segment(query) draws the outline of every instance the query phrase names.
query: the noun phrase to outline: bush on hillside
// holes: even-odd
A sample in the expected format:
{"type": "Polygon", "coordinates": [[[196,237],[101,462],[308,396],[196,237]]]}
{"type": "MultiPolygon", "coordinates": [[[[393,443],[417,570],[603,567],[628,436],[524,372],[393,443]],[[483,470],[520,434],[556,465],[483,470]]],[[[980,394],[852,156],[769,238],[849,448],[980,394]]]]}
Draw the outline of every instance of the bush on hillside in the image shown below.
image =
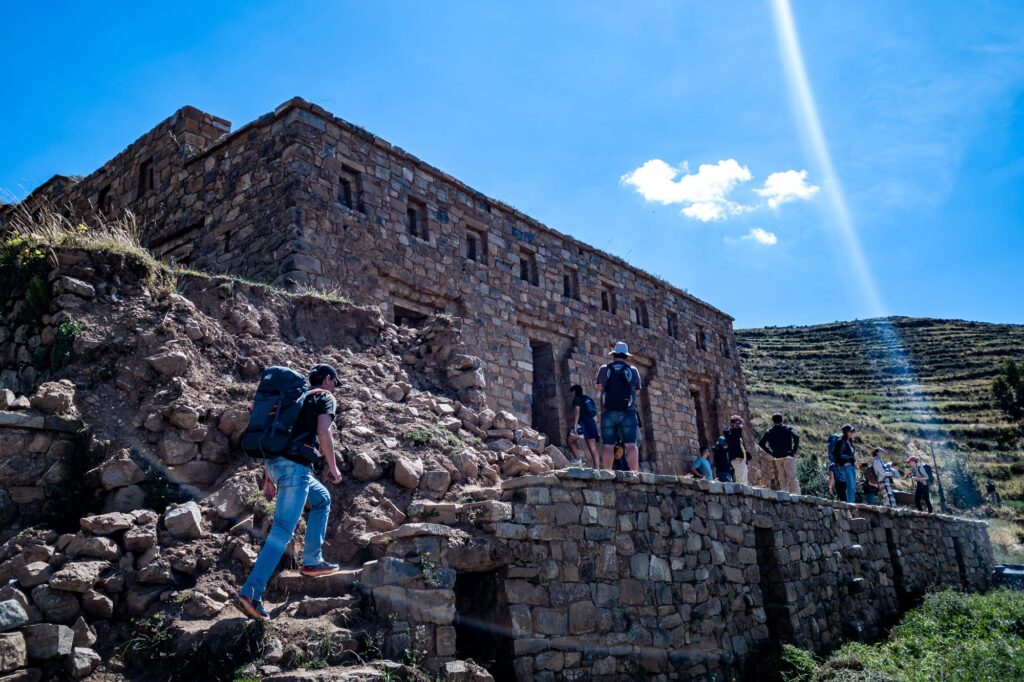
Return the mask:
{"type": "Polygon", "coordinates": [[[976,475],[961,453],[947,450],[943,457],[942,475],[944,476],[944,491],[948,498],[949,503],[960,509],[969,509],[979,506],[983,501],[980,485],[976,475]]]}
{"type": "Polygon", "coordinates": [[[802,494],[828,498],[828,469],[814,457],[798,457],[797,462],[797,475],[802,494]]]}

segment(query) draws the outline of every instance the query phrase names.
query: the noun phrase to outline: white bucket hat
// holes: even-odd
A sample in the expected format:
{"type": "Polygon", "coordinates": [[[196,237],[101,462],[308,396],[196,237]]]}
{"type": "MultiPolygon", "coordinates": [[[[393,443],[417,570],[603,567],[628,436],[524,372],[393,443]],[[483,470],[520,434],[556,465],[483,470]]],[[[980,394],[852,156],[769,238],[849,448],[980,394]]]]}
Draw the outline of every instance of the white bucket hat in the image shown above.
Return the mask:
{"type": "Polygon", "coordinates": [[[628,346],[625,342],[620,341],[615,344],[615,346],[613,350],[609,352],[609,355],[622,354],[630,357],[628,346]]]}

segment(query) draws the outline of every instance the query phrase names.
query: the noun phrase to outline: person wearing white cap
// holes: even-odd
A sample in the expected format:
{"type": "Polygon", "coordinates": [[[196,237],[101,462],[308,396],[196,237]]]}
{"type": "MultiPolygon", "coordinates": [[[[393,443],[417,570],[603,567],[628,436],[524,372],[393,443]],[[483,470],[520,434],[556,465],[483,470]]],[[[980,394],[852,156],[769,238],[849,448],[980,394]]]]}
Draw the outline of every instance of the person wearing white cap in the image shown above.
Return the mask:
{"type": "Polygon", "coordinates": [[[627,462],[631,471],[637,471],[639,455],[637,444],[638,426],[636,398],[641,386],[639,371],[626,361],[630,354],[626,342],[619,341],[610,353],[614,360],[600,368],[597,378],[597,386],[602,395],[601,434],[602,439],[601,468],[611,469],[614,455],[614,447],[617,442],[624,443],[627,462]]]}

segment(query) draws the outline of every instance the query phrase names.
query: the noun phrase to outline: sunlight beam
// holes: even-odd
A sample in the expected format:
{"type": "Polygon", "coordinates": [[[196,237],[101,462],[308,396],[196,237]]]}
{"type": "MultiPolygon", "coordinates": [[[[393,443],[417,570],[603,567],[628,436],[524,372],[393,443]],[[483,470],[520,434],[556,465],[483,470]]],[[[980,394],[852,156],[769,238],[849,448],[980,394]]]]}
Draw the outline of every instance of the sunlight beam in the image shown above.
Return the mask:
{"type": "Polygon", "coordinates": [[[845,252],[848,257],[861,292],[865,297],[871,317],[883,317],[886,313],[882,300],[869,266],[847,206],[842,186],[833,166],[829,149],[821,124],[811,86],[806,72],[798,35],[793,18],[789,0],[772,0],[773,16],[780,48],[785,66],[797,115],[801,120],[813,156],[824,176],[823,183],[845,252]]]}

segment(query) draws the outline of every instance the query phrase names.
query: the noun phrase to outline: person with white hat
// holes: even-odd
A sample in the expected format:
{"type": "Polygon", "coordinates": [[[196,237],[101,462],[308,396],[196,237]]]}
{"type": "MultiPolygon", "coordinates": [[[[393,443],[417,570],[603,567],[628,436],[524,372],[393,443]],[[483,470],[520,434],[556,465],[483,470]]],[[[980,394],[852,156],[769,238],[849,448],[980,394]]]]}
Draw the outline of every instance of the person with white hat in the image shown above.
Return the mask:
{"type": "Polygon", "coordinates": [[[601,468],[611,469],[614,455],[614,446],[618,441],[624,444],[628,465],[631,471],[637,471],[639,467],[639,453],[637,442],[639,423],[637,415],[637,393],[642,386],[638,370],[626,361],[630,356],[628,345],[621,341],[616,343],[610,354],[614,360],[600,368],[597,378],[597,386],[602,395],[601,432],[602,445],[601,458],[601,468]]]}

